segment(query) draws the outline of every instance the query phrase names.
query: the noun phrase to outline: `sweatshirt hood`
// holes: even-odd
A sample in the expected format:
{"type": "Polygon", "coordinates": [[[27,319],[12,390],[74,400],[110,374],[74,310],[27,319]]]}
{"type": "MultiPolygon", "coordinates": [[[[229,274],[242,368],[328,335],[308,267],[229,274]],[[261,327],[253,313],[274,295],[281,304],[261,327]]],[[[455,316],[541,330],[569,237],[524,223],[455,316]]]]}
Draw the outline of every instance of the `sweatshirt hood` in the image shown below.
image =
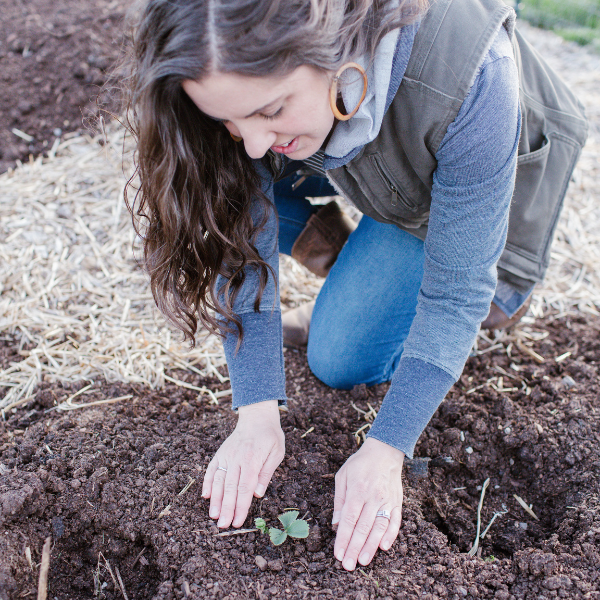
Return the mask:
{"type": "MultiPolygon", "coordinates": [[[[381,39],[372,62],[365,56],[355,61],[366,70],[368,82],[366,95],[356,114],[347,121],[339,121],[325,149],[325,168],[334,168],[349,161],[359,152],[362,147],[375,139],[380,131],[384,116],[398,89],[407,66],[416,33],[418,29],[418,22],[392,31],[381,39]]],[[[364,87],[363,78],[357,70],[349,68],[341,76],[340,87],[344,104],[349,112],[359,103],[364,87]]]]}

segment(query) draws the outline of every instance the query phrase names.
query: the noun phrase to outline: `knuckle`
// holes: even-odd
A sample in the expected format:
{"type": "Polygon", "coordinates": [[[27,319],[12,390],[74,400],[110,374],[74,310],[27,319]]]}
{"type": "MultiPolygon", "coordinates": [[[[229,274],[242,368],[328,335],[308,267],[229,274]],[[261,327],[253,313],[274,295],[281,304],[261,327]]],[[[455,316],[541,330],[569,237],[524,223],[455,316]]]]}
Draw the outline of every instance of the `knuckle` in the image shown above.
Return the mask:
{"type": "Polygon", "coordinates": [[[226,495],[231,495],[237,492],[238,487],[236,483],[227,482],[224,486],[224,491],[226,495]]]}
{"type": "Polygon", "coordinates": [[[363,481],[361,481],[354,485],[355,489],[355,493],[359,495],[364,497],[365,496],[371,491],[371,486],[367,485],[369,484],[363,481]]]}
{"type": "Polygon", "coordinates": [[[379,518],[375,520],[375,523],[373,529],[377,532],[382,533],[386,531],[388,527],[388,523],[387,519],[379,518]]]}
{"type": "Polygon", "coordinates": [[[237,490],[238,494],[242,495],[246,495],[249,493],[253,492],[250,485],[244,482],[245,483],[241,483],[237,486],[237,490]]]}
{"type": "Polygon", "coordinates": [[[347,511],[342,520],[344,525],[346,525],[352,527],[355,525],[359,515],[354,511],[350,510],[352,511],[347,511]]]}
{"type": "Polygon", "coordinates": [[[248,448],[244,448],[242,454],[242,458],[243,464],[250,465],[255,462],[256,454],[254,448],[250,447],[250,448],[246,447],[248,448]]]}
{"type": "Polygon", "coordinates": [[[380,501],[386,498],[389,494],[389,490],[388,486],[381,482],[380,482],[372,488],[372,494],[380,501]]]}
{"type": "Polygon", "coordinates": [[[263,484],[267,485],[270,481],[271,477],[269,473],[263,471],[259,473],[258,477],[258,481],[262,484],[263,484]]]}
{"type": "Polygon", "coordinates": [[[365,536],[369,536],[367,535],[371,532],[372,526],[365,522],[360,522],[356,525],[355,529],[360,535],[365,536]]]}

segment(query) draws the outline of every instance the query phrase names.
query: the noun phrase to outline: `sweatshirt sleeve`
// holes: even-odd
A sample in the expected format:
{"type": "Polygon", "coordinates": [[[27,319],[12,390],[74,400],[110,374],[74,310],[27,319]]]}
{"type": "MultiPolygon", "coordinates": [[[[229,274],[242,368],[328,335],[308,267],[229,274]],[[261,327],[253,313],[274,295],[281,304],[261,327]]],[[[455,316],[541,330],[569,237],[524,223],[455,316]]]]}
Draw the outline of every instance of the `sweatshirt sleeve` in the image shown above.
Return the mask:
{"type": "MultiPolygon", "coordinates": [[[[240,319],[243,327],[244,337],[238,350],[238,333],[228,333],[223,341],[223,345],[228,367],[232,390],[232,407],[235,411],[238,407],[263,401],[277,399],[281,405],[286,403],[284,366],[279,288],[278,283],[279,276],[278,231],[277,216],[273,203],[266,225],[257,236],[256,247],[263,260],[268,263],[276,275],[276,279],[270,274],[261,299],[259,312],[254,311],[254,305],[259,283],[257,272],[253,269],[247,269],[245,280],[234,303],[234,312],[240,319]]],[[[261,177],[263,190],[269,199],[273,202],[273,180],[269,172],[260,161],[255,161],[255,167],[261,177]]],[[[217,282],[218,289],[226,282],[221,276],[217,282]]],[[[259,218],[257,207],[252,217],[259,218]]]]}
{"type": "Polygon", "coordinates": [[[425,245],[424,276],[418,298],[417,312],[404,345],[402,357],[392,379],[392,383],[369,435],[401,450],[411,458],[417,440],[453,383],[459,378],[483,320],[487,315],[495,291],[497,278],[496,267],[506,240],[510,202],[513,193],[520,125],[518,77],[507,34],[502,28],[454,122],[450,125],[436,155],[438,165],[434,174],[430,217],[425,245]]]}

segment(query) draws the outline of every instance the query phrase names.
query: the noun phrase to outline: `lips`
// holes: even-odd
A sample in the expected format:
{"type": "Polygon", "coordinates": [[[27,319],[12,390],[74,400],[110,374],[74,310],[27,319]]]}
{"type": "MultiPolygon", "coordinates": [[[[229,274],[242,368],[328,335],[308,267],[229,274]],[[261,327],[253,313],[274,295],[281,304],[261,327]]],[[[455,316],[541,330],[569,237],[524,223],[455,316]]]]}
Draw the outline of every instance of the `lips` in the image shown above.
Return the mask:
{"type": "Polygon", "coordinates": [[[275,145],[270,148],[274,151],[283,154],[288,154],[292,153],[296,151],[298,147],[298,137],[296,137],[287,143],[283,145],[275,145]]]}

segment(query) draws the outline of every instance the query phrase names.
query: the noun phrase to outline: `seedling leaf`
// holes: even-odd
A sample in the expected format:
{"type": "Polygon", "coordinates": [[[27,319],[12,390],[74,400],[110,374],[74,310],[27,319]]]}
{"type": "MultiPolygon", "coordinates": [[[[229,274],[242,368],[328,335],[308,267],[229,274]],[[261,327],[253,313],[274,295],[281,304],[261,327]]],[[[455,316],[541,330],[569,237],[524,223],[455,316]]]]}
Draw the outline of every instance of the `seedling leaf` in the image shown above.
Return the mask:
{"type": "Polygon", "coordinates": [[[297,518],[300,512],[296,511],[288,511],[281,514],[278,518],[282,524],[286,531],[297,518]]]}
{"type": "Polygon", "coordinates": [[[285,529],[288,535],[294,538],[307,538],[309,534],[309,530],[308,523],[303,520],[295,520],[285,529]]]}
{"type": "Polygon", "coordinates": [[[255,520],[255,524],[256,528],[264,534],[268,533],[268,528],[264,519],[262,518],[256,518],[255,520]]]}
{"type": "Polygon", "coordinates": [[[287,533],[276,528],[270,528],[269,531],[270,538],[273,545],[278,546],[282,544],[287,538],[287,533]]]}

